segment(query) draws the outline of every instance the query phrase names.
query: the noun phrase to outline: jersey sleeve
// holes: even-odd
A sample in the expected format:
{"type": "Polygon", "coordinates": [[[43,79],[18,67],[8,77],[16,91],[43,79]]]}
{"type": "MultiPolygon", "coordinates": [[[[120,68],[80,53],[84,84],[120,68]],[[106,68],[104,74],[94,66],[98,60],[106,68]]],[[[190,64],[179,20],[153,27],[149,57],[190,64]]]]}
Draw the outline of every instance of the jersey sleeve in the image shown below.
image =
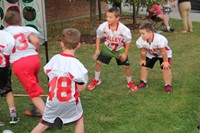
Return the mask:
{"type": "Polygon", "coordinates": [[[138,47],[139,49],[142,48],[143,39],[140,37],[139,37],[136,42],[137,49],[138,47]]]}
{"type": "Polygon", "coordinates": [[[124,26],[123,30],[124,34],[124,41],[126,44],[130,44],[132,39],[132,37],[130,29],[128,29],[128,28],[124,26]]]}
{"type": "Polygon", "coordinates": [[[158,48],[164,48],[168,46],[168,40],[163,36],[161,36],[159,40],[159,43],[158,48]]]}
{"type": "Polygon", "coordinates": [[[77,64],[75,68],[73,69],[72,74],[74,76],[73,81],[77,83],[86,83],[88,80],[88,71],[84,66],[82,63],[78,62],[77,63],[77,64]]]}
{"type": "Polygon", "coordinates": [[[56,60],[57,60],[57,56],[55,56],[57,55],[53,56],[50,60],[44,67],[44,71],[47,76],[51,79],[52,77],[56,76],[56,73],[52,71],[56,71],[54,70],[53,69],[53,65],[57,65],[53,62],[56,60]]]}
{"type": "Polygon", "coordinates": [[[99,38],[103,38],[104,36],[104,27],[106,26],[106,22],[105,22],[99,26],[96,31],[96,36],[99,38]]]}
{"type": "Polygon", "coordinates": [[[33,34],[39,38],[40,40],[40,44],[43,44],[45,40],[45,37],[35,29],[31,27],[27,26],[26,28],[28,32],[27,34],[30,35],[28,34],[33,34]]]}
{"type": "Polygon", "coordinates": [[[10,55],[11,54],[15,44],[14,38],[8,33],[4,33],[6,34],[6,38],[7,42],[5,45],[5,48],[3,50],[3,54],[6,55],[10,55]]]}

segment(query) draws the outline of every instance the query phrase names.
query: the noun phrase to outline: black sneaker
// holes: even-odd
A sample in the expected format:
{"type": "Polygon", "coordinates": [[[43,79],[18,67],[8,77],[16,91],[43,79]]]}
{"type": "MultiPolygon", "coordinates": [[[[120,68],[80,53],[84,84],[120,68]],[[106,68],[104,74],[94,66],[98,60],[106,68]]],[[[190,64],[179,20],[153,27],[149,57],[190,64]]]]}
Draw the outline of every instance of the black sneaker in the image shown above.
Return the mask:
{"type": "Polygon", "coordinates": [[[170,93],[172,93],[172,89],[173,90],[171,85],[166,85],[165,88],[165,92],[170,93]]]}
{"type": "Polygon", "coordinates": [[[138,89],[148,88],[148,84],[141,80],[139,84],[137,86],[138,89]]]}
{"type": "Polygon", "coordinates": [[[12,116],[14,117],[10,117],[10,122],[8,123],[13,124],[14,124],[18,123],[20,119],[16,116],[17,117],[12,116]]]}
{"type": "Polygon", "coordinates": [[[31,109],[25,111],[25,115],[30,116],[37,117],[41,117],[42,115],[39,111],[34,105],[31,109]]]}

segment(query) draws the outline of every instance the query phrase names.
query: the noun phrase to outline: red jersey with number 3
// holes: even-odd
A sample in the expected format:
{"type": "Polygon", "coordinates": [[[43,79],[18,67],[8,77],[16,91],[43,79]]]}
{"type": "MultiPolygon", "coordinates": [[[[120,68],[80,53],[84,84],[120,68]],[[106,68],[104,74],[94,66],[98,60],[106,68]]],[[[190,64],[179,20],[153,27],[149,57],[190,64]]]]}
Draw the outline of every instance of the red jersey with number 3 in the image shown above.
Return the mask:
{"type": "Polygon", "coordinates": [[[0,31],[0,67],[4,67],[9,66],[9,62],[8,58],[6,58],[6,56],[8,57],[11,53],[11,49],[9,48],[12,48],[14,45],[14,39],[8,32],[4,31],[0,31]]]}
{"type": "Polygon", "coordinates": [[[8,32],[14,37],[15,41],[15,45],[12,49],[12,53],[10,57],[10,63],[12,63],[24,57],[35,55],[37,55],[36,49],[34,45],[29,41],[28,36],[31,34],[39,35],[39,32],[33,28],[32,27],[18,26],[8,26],[8,27],[4,29],[4,30],[8,32]]]}
{"type": "Polygon", "coordinates": [[[48,75],[49,79],[49,94],[47,100],[45,111],[42,119],[50,123],[53,123],[56,117],[60,117],[64,124],[69,123],[78,120],[83,114],[81,103],[79,98],[79,94],[76,88],[76,83],[86,83],[88,79],[88,73],[87,69],[83,66],[83,64],[72,55],[62,53],[57,55],[56,55],[44,66],[44,70],[47,75],[48,75]]]}

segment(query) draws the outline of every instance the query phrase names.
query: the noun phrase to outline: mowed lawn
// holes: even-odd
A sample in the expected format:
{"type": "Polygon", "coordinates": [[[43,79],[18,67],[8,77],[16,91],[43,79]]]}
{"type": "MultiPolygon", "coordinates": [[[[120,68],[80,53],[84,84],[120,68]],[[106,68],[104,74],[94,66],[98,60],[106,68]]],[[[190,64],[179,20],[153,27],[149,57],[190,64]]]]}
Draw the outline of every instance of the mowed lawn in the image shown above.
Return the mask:
{"type": "MultiPolygon", "coordinates": [[[[101,76],[102,84],[91,91],[86,90],[80,94],[84,111],[85,133],[197,133],[197,124],[200,123],[200,83],[199,85],[200,77],[200,23],[195,22],[193,23],[194,29],[193,33],[180,34],[181,26],[181,21],[177,20],[171,20],[171,23],[175,29],[175,32],[171,33],[161,33],[168,38],[170,46],[173,51],[172,74],[173,72],[173,87],[174,89],[172,94],[166,94],[164,91],[164,87],[161,70],[158,62],[154,67],[154,69],[149,71],[149,88],[137,92],[133,92],[126,87],[126,76],[123,68],[116,65],[115,60],[112,60],[109,65],[102,65],[102,69],[101,76]]],[[[41,118],[32,118],[24,115],[24,111],[30,108],[31,102],[28,97],[15,97],[17,112],[20,118],[20,122],[16,125],[9,126],[9,116],[8,109],[5,98],[0,98],[0,120],[5,122],[6,126],[0,128],[0,132],[6,129],[10,129],[16,133],[28,133],[36,126],[40,119],[41,118]]],[[[80,24],[76,25],[77,20],[75,21],[71,21],[48,24],[49,48],[49,57],[61,52],[59,44],[56,40],[59,36],[63,28],[74,27],[79,29],[83,33],[87,33],[87,25],[83,28],[80,24]]],[[[77,50],[76,56],[85,66],[88,69],[90,81],[94,76],[95,61],[91,58],[95,50],[95,45],[84,44],[81,48],[77,50]]],[[[132,70],[132,76],[136,84],[139,83],[139,63],[140,59],[139,50],[135,47],[135,42],[139,35],[137,30],[133,30],[133,37],[132,46],[129,53],[129,58],[132,70]]],[[[47,78],[43,71],[43,67],[46,63],[45,56],[45,49],[42,45],[39,52],[41,59],[41,71],[39,75],[40,84],[47,94],[48,90],[47,85],[48,85],[47,78]]],[[[14,75],[12,78],[14,92],[20,94],[25,94],[24,89],[14,75]]],[[[67,125],[69,126],[64,126],[62,130],[49,129],[46,133],[62,133],[64,132],[73,133],[73,125],[67,125]]]]}

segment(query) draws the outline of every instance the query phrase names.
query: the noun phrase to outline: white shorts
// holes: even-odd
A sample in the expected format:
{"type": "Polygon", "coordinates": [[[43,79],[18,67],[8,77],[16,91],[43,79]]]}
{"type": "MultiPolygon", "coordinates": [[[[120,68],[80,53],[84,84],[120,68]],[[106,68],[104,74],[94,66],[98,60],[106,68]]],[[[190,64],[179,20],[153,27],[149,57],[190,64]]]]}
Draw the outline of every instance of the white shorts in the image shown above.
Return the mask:
{"type": "Polygon", "coordinates": [[[83,111],[81,103],[79,97],[78,102],[76,105],[76,101],[66,102],[60,102],[56,100],[54,101],[47,101],[43,117],[42,116],[42,120],[51,124],[53,124],[55,119],[58,117],[62,120],[63,124],[67,124],[76,121],[83,116],[83,111]]]}

